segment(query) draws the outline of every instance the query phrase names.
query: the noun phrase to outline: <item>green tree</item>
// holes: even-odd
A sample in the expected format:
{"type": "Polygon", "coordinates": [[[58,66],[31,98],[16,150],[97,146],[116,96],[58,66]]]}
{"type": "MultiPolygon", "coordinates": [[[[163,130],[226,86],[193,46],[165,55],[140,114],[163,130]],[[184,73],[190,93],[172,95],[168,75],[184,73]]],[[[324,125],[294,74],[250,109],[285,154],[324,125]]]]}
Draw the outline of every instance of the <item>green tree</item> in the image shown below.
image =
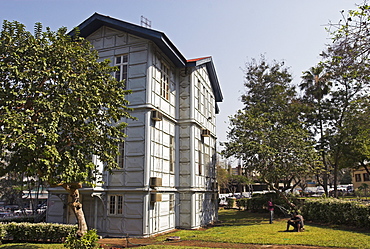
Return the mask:
{"type": "Polygon", "coordinates": [[[313,146],[313,140],[301,120],[301,105],[297,99],[295,89],[290,85],[292,78],[287,68],[281,63],[273,61],[270,65],[263,56],[259,62],[254,59],[246,64],[245,75],[245,81],[246,93],[242,95],[243,108],[230,118],[230,125],[228,133],[228,141],[224,144],[226,149],[222,152],[226,157],[234,156],[243,160],[245,171],[253,173],[266,183],[291,205],[293,205],[279,190],[279,183],[285,183],[283,191],[290,188],[293,180],[298,181],[302,175],[313,169],[316,162],[316,153],[313,146]]]}
{"type": "Polygon", "coordinates": [[[352,102],[349,107],[348,112],[344,120],[344,124],[340,131],[341,136],[343,137],[342,150],[341,150],[344,158],[343,162],[344,166],[345,166],[357,169],[358,168],[363,167],[367,172],[370,176],[370,171],[367,165],[370,160],[370,129],[369,125],[370,121],[370,100],[368,96],[352,102]]]}
{"type": "Polygon", "coordinates": [[[349,10],[347,16],[343,11],[342,23],[334,24],[329,25],[333,41],[322,54],[323,61],[326,71],[330,76],[330,80],[333,85],[327,102],[330,106],[331,117],[328,123],[327,135],[328,139],[330,158],[330,162],[333,168],[334,180],[334,188],[335,196],[337,196],[338,173],[343,165],[343,144],[345,139],[340,131],[344,126],[344,121],[349,110],[350,104],[363,96],[366,96],[370,81],[370,48],[370,37],[368,31],[370,27],[370,15],[369,6],[365,3],[358,7],[358,10],[349,10]]]}
{"type": "Polygon", "coordinates": [[[25,26],[17,22],[4,21],[0,37],[0,118],[1,173],[10,172],[22,172],[26,176],[38,175],[41,180],[46,182],[51,186],[62,186],[72,198],[70,205],[78,221],[78,237],[86,233],[87,228],[79,195],[79,190],[84,184],[91,185],[97,181],[97,168],[92,162],[92,155],[96,155],[104,165],[106,170],[111,170],[117,167],[116,159],[118,152],[118,145],[123,142],[125,136],[123,129],[127,124],[120,121],[130,118],[125,97],[128,91],[124,90],[124,83],[116,81],[112,74],[115,69],[109,65],[107,60],[98,62],[98,54],[86,40],[77,36],[71,37],[66,33],[66,28],[61,28],[54,32],[48,28],[43,32],[41,24],[36,24],[34,35],[25,30],[25,26]]]}

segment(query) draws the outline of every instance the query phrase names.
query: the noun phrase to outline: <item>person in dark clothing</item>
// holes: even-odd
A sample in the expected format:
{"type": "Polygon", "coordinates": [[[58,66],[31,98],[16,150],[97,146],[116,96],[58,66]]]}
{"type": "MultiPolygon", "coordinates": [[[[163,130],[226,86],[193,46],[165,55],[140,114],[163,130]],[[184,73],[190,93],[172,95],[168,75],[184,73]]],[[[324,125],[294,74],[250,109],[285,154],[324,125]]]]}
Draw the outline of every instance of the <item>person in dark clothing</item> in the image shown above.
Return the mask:
{"type": "Polygon", "coordinates": [[[274,223],[273,222],[274,208],[273,202],[272,204],[272,199],[270,199],[267,204],[269,213],[270,213],[270,224],[274,223]]]}
{"type": "Polygon", "coordinates": [[[294,227],[294,231],[301,232],[304,228],[304,220],[302,215],[299,215],[297,212],[293,214],[292,218],[287,221],[287,230],[285,231],[289,231],[289,227],[292,226],[294,227]]]}

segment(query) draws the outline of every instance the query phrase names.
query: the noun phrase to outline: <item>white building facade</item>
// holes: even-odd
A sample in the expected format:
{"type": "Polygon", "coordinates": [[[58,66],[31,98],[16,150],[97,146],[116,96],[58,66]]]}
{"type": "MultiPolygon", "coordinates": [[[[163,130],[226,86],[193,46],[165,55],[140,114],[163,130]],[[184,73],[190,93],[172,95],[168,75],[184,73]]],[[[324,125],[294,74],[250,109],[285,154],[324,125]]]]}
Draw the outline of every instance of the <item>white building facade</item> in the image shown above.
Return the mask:
{"type": "MultiPolygon", "coordinates": [[[[218,112],[217,102],[221,102],[223,98],[211,56],[187,61],[173,44],[163,33],[95,13],[79,26],[81,35],[89,40],[98,51],[101,59],[108,59],[119,68],[115,75],[118,80],[126,80],[126,88],[133,92],[126,97],[134,111],[130,114],[138,120],[121,120],[129,124],[125,131],[128,136],[120,148],[121,156],[117,159],[120,167],[111,174],[103,172],[102,178],[103,182],[95,187],[81,189],[83,207],[89,228],[96,228],[100,235],[114,237],[132,236],[145,237],[169,231],[177,228],[194,229],[217,221],[218,202],[215,165],[216,153],[215,119],[218,112]]],[[[67,208],[68,196],[61,190],[55,189],[50,193],[47,222],[70,223],[76,222],[73,213],[67,208]]],[[[95,159],[96,166],[102,168],[99,161],[95,159]]]]}

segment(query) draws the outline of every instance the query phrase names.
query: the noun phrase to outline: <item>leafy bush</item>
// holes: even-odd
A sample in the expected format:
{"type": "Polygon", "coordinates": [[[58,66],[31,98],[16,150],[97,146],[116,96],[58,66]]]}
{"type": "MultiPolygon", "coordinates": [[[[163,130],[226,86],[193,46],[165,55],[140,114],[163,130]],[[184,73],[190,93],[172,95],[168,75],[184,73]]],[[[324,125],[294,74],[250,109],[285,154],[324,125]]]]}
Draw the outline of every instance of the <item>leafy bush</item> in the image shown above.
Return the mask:
{"type": "Polygon", "coordinates": [[[234,208],[236,200],[234,197],[228,197],[227,200],[227,207],[230,208],[234,208]]]}
{"type": "Polygon", "coordinates": [[[22,242],[55,242],[59,243],[63,242],[68,235],[72,233],[72,234],[76,233],[77,229],[76,225],[55,224],[49,223],[17,223],[11,222],[13,223],[4,224],[3,227],[5,231],[5,236],[3,237],[7,240],[10,240],[22,242]]]}
{"type": "Polygon", "coordinates": [[[89,230],[85,235],[79,238],[74,234],[71,234],[68,236],[64,245],[66,248],[75,249],[88,249],[97,248],[98,244],[97,242],[99,237],[98,236],[96,233],[96,230],[89,230]]]}
{"type": "Polygon", "coordinates": [[[349,201],[331,198],[327,198],[323,199],[307,199],[303,207],[302,213],[306,220],[309,220],[320,223],[339,224],[337,225],[344,224],[351,226],[354,226],[362,228],[370,228],[370,205],[368,204],[366,205],[356,201],[349,201]]]}
{"type": "Polygon", "coordinates": [[[236,201],[236,205],[240,208],[238,209],[242,208],[246,209],[248,200],[248,198],[241,198],[237,200],[236,201]]]}

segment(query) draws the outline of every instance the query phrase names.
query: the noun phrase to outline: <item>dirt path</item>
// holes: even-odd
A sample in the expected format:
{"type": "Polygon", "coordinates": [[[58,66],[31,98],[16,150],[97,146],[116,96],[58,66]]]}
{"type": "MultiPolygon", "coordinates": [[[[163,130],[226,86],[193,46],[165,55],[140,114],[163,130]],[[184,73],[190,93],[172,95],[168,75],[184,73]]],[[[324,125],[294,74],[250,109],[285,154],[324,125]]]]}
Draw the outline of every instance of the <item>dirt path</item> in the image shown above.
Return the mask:
{"type": "Polygon", "coordinates": [[[234,243],[226,243],[212,242],[196,241],[190,240],[192,241],[163,241],[159,242],[152,238],[142,238],[144,239],[129,238],[128,241],[126,239],[110,238],[100,239],[99,242],[102,248],[106,249],[129,248],[148,245],[164,245],[183,246],[186,248],[200,247],[223,248],[236,248],[259,249],[263,248],[270,249],[330,249],[345,249],[347,248],[327,247],[308,246],[292,245],[262,245],[234,243]]]}

